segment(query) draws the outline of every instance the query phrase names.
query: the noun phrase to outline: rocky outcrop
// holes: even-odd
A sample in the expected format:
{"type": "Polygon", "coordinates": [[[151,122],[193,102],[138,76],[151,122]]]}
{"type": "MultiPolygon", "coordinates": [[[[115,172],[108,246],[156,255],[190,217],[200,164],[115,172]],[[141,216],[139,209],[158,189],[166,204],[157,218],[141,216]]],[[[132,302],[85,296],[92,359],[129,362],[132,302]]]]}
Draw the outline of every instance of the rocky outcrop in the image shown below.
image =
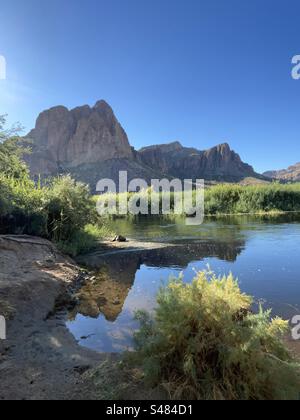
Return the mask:
{"type": "Polygon", "coordinates": [[[69,171],[82,165],[89,165],[98,164],[113,159],[133,159],[133,153],[126,134],[116,118],[110,106],[104,101],[100,101],[92,108],[85,106],[76,108],[70,111],[66,108],[61,106],[50,109],[40,114],[37,120],[35,129],[29,133],[28,138],[32,140],[33,144],[33,153],[27,158],[33,175],[52,175],[62,172],[69,171]]]}
{"type": "Polygon", "coordinates": [[[26,136],[32,141],[32,154],[24,156],[33,177],[41,176],[42,178],[69,172],[76,179],[90,184],[94,191],[98,181],[103,178],[108,178],[118,181],[119,171],[127,171],[129,180],[136,178],[142,178],[149,182],[152,178],[173,177],[185,179],[202,179],[220,181],[239,181],[247,177],[258,177],[252,167],[242,162],[239,156],[231,150],[228,144],[222,144],[206,151],[183,147],[179,142],[162,145],[147,147],[139,151],[134,150],[130,145],[127,135],[115,116],[113,110],[104,100],[96,103],[94,107],[84,106],[69,110],[62,105],[43,112],[39,115],[35,128],[26,136]]]}
{"type": "Polygon", "coordinates": [[[294,165],[289,167],[288,169],[276,171],[269,171],[264,173],[264,176],[269,178],[274,179],[280,180],[288,182],[296,182],[300,181],[300,163],[298,163],[294,165]]]}
{"type": "Polygon", "coordinates": [[[232,181],[239,181],[246,177],[255,177],[259,176],[252,167],[242,161],[239,155],[232,151],[227,143],[222,144],[206,151],[200,151],[196,149],[183,147],[180,143],[176,142],[168,145],[154,146],[143,148],[139,153],[143,163],[151,167],[155,167],[164,173],[175,177],[197,179],[232,181]]]}

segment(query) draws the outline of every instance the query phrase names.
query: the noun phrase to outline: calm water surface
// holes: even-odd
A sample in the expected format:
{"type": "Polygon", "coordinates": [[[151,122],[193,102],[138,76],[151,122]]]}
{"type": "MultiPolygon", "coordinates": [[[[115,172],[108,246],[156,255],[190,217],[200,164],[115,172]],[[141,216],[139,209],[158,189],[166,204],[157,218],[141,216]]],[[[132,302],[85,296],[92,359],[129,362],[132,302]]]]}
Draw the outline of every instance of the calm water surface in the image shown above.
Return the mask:
{"type": "Polygon", "coordinates": [[[300,313],[300,215],[255,218],[254,217],[208,218],[203,226],[195,227],[187,227],[183,220],[168,222],[159,219],[153,220],[146,219],[130,222],[123,220],[114,222],[114,230],[132,239],[155,242],[164,242],[171,245],[162,250],[114,254],[105,258],[95,255],[87,256],[85,262],[95,273],[94,283],[83,287],[80,293],[80,303],[69,316],[68,327],[81,345],[102,352],[119,352],[132,348],[132,340],[133,332],[138,326],[134,320],[134,312],[139,309],[153,310],[158,289],[172,276],[177,276],[183,273],[186,282],[190,282],[197,271],[205,269],[208,265],[219,274],[233,272],[238,279],[242,290],[255,297],[256,302],[263,302],[265,307],[273,309],[273,314],[289,319],[294,315],[300,313]]]}

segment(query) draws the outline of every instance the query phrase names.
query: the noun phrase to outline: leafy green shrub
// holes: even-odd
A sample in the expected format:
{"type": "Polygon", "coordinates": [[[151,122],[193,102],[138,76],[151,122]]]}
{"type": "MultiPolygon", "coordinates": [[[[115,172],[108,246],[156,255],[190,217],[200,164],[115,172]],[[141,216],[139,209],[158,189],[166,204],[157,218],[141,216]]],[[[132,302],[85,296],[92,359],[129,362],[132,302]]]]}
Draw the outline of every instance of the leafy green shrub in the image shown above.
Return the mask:
{"type": "Polygon", "coordinates": [[[25,234],[44,237],[56,242],[63,251],[73,256],[94,248],[99,240],[114,235],[104,225],[97,213],[95,205],[90,196],[88,186],[76,182],[69,175],[53,179],[48,185],[42,186],[31,181],[27,174],[20,180],[0,174],[0,234],[25,234]]]}
{"type": "Polygon", "coordinates": [[[6,121],[6,116],[0,115],[0,174],[17,179],[23,179],[29,173],[28,169],[26,165],[22,160],[22,156],[29,151],[29,145],[24,141],[22,145],[18,135],[22,129],[21,127],[15,126],[8,130],[4,129],[6,121]]]}
{"type": "Polygon", "coordinates": [[[15,179],[4,175],[0,175],[0,233],[26,234],[40,236],[47,236],[47,214],[45,210],[45,205],[46,201],[43,189],[39,186],[36,186],[29,178],[27,174],[21,179],[15,179]]]}
{"type": "Polygon", "coordinates": [[[299,373],[299,365],[294,363],[284,345],[282,339],[288,328],[288,323],[278,318],[270,320],[270,312],[261,311],[255,315],[250,312],[252,299],[240,291],[237,281],[231,276],[220,278],[210,272],[204,271],[199,273],[191,284],[185,284],[182,278],[172,280],[169,285],[161,290],[158,296],[158,305],[153,320],[147,313],[141,312],[136,315],[141,324],[141,329],[136,335],[136,355],[138,360],[142,362],[146,378],[152,386],[162,385],[167,389],[171,397],[177,399],[226,399],[230,400],[247,399],[298,399],[300,390],[299,373]]]}
{"type": "Polygon", "coordinates": [[[92,221],[92,218],[96,211],[90,198],[90,194],[88,186],[82,183],[74,181],[70,176],[62,176],[52,180],[45,193],[47,203],[46,205],[46,209],[48,217],[48,233],[51,239],[57,242],[64,242],[70,240],[77,232],[82,230],[88,224],[92,221]]]}
{"type": "Polygon", "coordinates": [[[96,248],[100,240],[114,237],[114,233],[108,229],[105,225],[95,225],[89,224],[82,229],[77,231],[66,241],[58,242],[58,246],[61,251],[73,257],[77,256],[77,255],[86,253],[96,248]]]}

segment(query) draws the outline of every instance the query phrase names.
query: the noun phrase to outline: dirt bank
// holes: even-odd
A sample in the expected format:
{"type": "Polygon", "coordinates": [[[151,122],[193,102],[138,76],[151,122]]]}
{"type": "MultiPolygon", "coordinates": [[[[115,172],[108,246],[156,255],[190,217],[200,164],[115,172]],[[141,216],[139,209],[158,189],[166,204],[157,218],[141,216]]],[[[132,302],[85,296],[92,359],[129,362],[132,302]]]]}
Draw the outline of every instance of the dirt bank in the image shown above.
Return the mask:
{"type": "Polygon", "coordinates": [[[0,341],[0,399],[96,399],[94,384],[88,379],[88,375],[83,375],[88,369],[92,369],[105,361],[110,364],[115,356],[102,355],[80,347],[65,326],[65,312],[59,312],[59,308],[72,304],[71,299],[72,292],[84,279],[85,275],[73,261],[61,255],[50,242],[40,239],[28,237],[0,236],[0,315],[4,315],[7,320],[7,340],[0,341]]]}

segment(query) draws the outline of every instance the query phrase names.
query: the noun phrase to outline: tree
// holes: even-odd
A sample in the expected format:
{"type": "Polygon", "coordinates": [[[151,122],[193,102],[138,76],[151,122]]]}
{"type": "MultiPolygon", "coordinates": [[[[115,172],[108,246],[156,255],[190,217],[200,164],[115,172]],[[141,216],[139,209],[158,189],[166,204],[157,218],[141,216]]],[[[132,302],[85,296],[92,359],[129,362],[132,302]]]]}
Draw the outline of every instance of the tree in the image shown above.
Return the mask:
{"type": "Polygon", "coordinates": [[[29,149],[24,142],[21,141],[20,134],[23,128],[19,125],[15,125],[9,129],[5,129],[6,121],[6,115],[0,115],[0,174],[17,179],[21,179],[28,178],[29,174],[28,169],[22,158],[24,154],[29,152],[29,149]]]}

